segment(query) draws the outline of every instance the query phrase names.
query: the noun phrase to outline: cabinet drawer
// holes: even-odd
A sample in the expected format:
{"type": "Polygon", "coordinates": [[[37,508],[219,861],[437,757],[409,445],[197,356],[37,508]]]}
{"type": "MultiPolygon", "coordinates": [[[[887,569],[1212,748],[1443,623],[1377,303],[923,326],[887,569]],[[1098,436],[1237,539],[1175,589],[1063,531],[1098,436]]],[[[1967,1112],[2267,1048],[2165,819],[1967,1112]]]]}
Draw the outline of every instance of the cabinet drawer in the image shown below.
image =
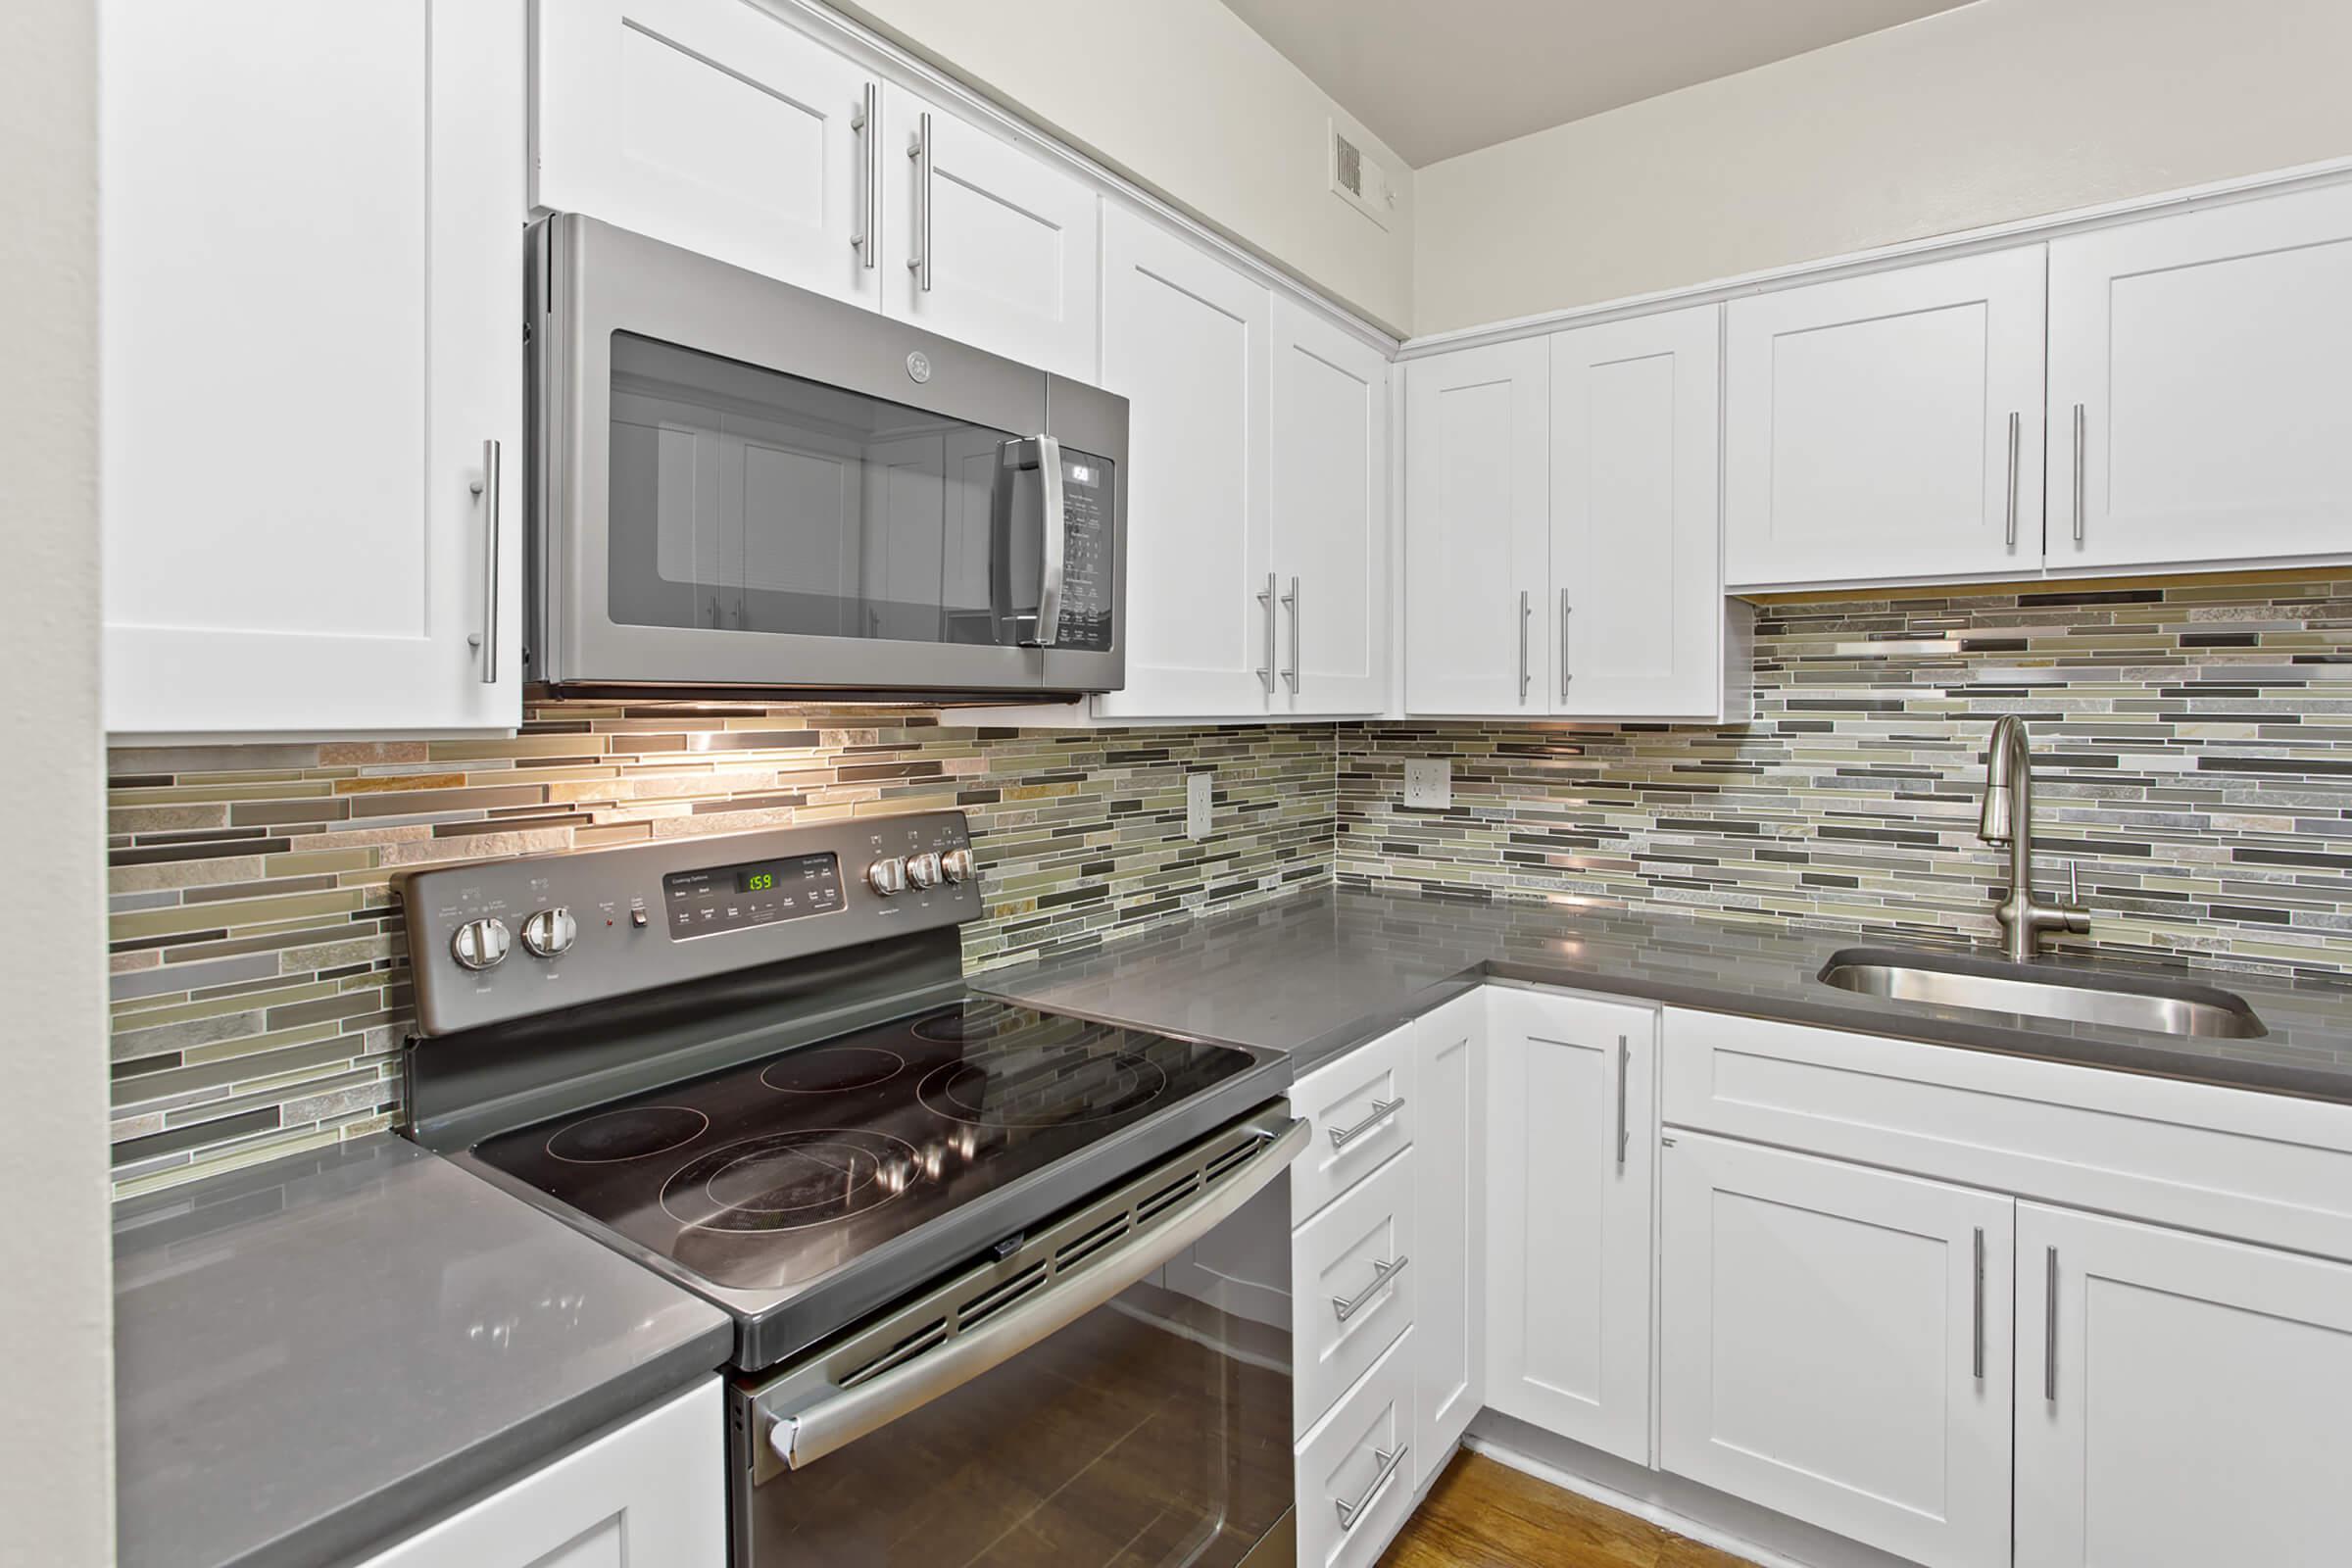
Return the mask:
{"type": "Polygon", "coordinates": [[[1295,1435],[1301,1434],[1348,1390],[1413,1320],[1415,1278],[1410,1267],[1415,1212],[1413,1154],[1409,1150],[1358,1184],[1295,1235],[1293,1247],[1293,1329],[1295,1435]]]}
{"type": "Polygon", "coordinates": [[[1409,1441],[1412,1422],[1412,1339],[1409,1333],[1391,1346],[1348,1398],[1298,1444],[1296,1468],[1298,1561],[1300,1568],[1364,1568],[1374,1562],[1409,1515],[1414,1497],[1409,1441]]]}
{"type": "Polygon", "coordinates": [[[2352,1106],[1870,1035],[1671,1008],[1665,1022],[1664,1121],[2057,1202],[2344,1258],[2352,1258],[2352,1106]]]}
{"type": "Polygon", "coordinates": [[[1293,1086],[1290,1097],[1294,1114],[1310,1119],[1315,1129],[1309,1148],[1291,1168],[1293,1222],[1299,1225],[1411,1143],[1413,1054],[1409,1024],[1368,1043],[1307,1075],[1293,1086]]]}

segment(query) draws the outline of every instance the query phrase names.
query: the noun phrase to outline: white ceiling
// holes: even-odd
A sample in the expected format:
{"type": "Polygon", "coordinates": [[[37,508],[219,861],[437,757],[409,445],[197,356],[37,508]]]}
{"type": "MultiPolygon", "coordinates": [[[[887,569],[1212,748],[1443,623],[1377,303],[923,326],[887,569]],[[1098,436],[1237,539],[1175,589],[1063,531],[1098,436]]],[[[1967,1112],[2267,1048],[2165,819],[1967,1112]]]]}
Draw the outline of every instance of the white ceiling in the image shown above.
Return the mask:
{"type": "Polygon", "coordinates": [[[1224,0],[1229,7],[1413,168],[1946,10],[1967,0],[1224,0]]]}

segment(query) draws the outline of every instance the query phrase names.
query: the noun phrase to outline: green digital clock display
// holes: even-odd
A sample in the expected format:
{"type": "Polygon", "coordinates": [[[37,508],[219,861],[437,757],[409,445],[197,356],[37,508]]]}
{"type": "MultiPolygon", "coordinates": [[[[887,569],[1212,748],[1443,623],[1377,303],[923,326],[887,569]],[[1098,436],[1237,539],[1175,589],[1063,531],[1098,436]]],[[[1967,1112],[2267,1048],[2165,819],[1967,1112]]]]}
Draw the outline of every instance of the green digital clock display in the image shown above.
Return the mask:
{"type": "Polygon", "coordinates": [[[739,870],[737,878],[737,891],[742,894],[772,890],[776,884],[775,874],[772,868],[747,868],[739,870]]]}

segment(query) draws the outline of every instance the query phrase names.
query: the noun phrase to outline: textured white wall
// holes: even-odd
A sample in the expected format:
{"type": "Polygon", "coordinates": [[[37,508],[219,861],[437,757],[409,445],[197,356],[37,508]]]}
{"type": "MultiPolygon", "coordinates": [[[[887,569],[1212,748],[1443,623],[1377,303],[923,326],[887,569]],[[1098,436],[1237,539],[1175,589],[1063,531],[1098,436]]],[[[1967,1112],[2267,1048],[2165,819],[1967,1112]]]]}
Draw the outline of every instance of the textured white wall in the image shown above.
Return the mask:
{"type": "Polygon", "coordinates": [[[0,64],[0,535],[9,542],[0,583],[0,667],[8,670],[10,717],[19,734],[40,736],[38,762],[22,747],[10,771],[0,840],[9,896],[0,906],[0,994],[8,998],[8,1134],[0,1146],[0,1342],[9,1354],[8,1396],[0,1401],[0,1562],[100,1568],[113,1560],[111,1298],[107,1198],[102,777],[96,532],[94,8],[85,0],[13,0],[0,64]]]}
{"type": "Polygon", "coordinates": [[[1406,328],[1412,305],[1412,172],[1218,0],[833,0],[848,12],[1394,331],[1406,328]],[[1378,150],[1400,184],[1398,207],[1386,230],[1329,191],[1325,137],[1332,117],[1378,150]]]}
{"type": "Polygon", "coordinates": [[[2352,154],[2352,95],[2344,76],[2352,52],[2352,5],[2343,0],[1976,0],[1976,4],[1429,166],[1417,173],[1415,331],[1439,332],[2352,154]]]}

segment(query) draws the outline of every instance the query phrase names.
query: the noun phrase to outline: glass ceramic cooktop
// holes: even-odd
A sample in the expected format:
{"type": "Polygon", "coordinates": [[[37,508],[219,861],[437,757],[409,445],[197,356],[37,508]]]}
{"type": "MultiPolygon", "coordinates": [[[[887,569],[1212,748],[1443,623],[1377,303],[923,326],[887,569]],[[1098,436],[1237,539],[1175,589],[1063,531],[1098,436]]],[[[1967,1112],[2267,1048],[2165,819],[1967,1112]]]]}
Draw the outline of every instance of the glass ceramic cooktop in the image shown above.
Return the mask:
{"type": "Polygon", "coordinates": [[[750,1290],[799,1287],[923,1223],[1254,1065],[1246,1051],[1195,1044],[975,999],[484,1142],[472,1152],[479,1158],[719,1285],[750,1290]]]}

